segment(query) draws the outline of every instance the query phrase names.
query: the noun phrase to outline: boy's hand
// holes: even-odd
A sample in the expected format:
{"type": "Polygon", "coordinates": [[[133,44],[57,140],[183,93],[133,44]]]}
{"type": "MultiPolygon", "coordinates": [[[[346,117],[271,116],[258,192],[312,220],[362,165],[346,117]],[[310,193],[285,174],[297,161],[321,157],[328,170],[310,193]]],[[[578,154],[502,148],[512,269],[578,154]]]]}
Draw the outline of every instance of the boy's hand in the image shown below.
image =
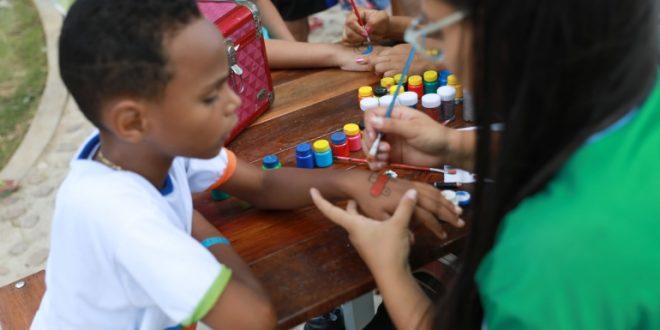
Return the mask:
{"type": "MultiPolygon", "coordinates": [[[[400,44],[381,52],[374,60],[374,72],[379,75],[388,76],[392,76],[402,72],[412,47],[410,44],[400,44]]],[[[423,74],[424,71],[437,69],[434,63],[428,61],[418,54],[416,53],[409,69],[408,76],[423,74]]]]}
{"type": "Polygon", "coordinates": [[[360,48],[340,45],[335,53],[336,66],[346,71],[372,71],[374,66],[373,64],[374,60],[383,50],[387,49],[386,47],[374,46],[372,52],[368,54],[362,54],[360,48]]]}
{"type": "Polygon", "coordinates": [[[361,45],[367,41],[367,32],[372,42],[377,42],[387,37],[389,26],[389,15],[384,11],[359,8],[359,12],[362,20],[365,24],[365,27],[361,27],[353,11],[347,15],[346,21],[342,38],[342,42],[348,45],[361,45]]]}
{"type": "Polygon", "coordinates": [[[444,239],[446,234],[439,220],[445,221],[456,227],[461,227],[465,224],[459,217],[462,212],[461,208],[446,200],[438,190],[427,184],[400,179],[390,178],[384,188],[380,196],[375,197],[370,194],[371,187],[381,174],[372,172],[358,171],[350,171],[341,177],[343,181],[342,183],[349,196],[356,201],[361,211],[366,215],[374,219],[383,220],[388,218],[394,213],[399,201],[406,191],[414,188],[417,192],[417,204],[413,213],[415,219],[434,233],[437,237],[444,239]]]}

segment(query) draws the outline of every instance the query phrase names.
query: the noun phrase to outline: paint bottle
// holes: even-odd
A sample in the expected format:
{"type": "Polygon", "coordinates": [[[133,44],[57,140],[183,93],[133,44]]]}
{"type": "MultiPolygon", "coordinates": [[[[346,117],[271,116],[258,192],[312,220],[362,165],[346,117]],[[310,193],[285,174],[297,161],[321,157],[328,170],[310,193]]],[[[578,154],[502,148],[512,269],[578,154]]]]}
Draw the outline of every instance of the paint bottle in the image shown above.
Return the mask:
{"type": "Polygon", "coordinates": [[[403,76],[402,78],[402,74],[397,74],[393,76],[394,84],[393,86],[396,86],[399,82],[400,79],[403,79],[402,89],[407,90],[406,81],[407,83],[407,76],[403,76]]]}
{"type": "MultiPolygon", "coordinates": [[[[380,98],[379,99],[379,106],[382,107],[389,107],[390,103],[392,102],[393,96],[394,95],[386,95],[380,98]]],[[[397,98],[396,102],[395,100],[395,105],[400,105],[400,100],[397,98]]]]}
{"type": "Polygon", "coordinates": [[[385,88],[389,88],[391,86],[395,84],[394,81],[395,80],[391,77],[383,77],[380,81],[380,86],[385,88]]]}
{"type": "Polygon", "coordinates": [[[449,86],[442,86],[438,88],[438,93],[441,98],[441,108],[440,119],[443,121],[450,121],[455,119],[455,100],[454,102],[456,92],[454,88],[449,86]]]}
{"type": "Polygon", "coordinates": [[[374,95],[377,97],[381,97],[388,94],[388,87],[378,86],[373,89],[374,91],[374,95]]]}
{"type": "Polygon", "coordinates": [[[347,137],[348,142],[349,146],[349,150],[352,152],[361,150],[362,146],[361,145],[361,137],[360,130],[358,125],[353,123],[344,124],[343,131],[347,137]]]}
{"type": "Polygon", "coordinates": [[[463,94],[463,90],[462,85],[458,84],[453,87],[456,89],[455,104],[462,104],[464,100],[463,94]]]}
{"type": "Polygon", "coordinates": [[[439,87],[447,85],[447,79],[451,72],[450,70],[443,70],[441,72],[440,70],[439,87]]]}
{"type": "Polygon", "coordinates": [[[422,77],[419,75],[413,75],[409,77],[408,82],[408,91],[417,93],[419,100],[424,94],[424,90],[422,77]]]}
{"type": "Polygon", "coordinates": [[[272,170],[277,169],[282,167],[282,165],[277,156],[273,154],[269,154],[269,155],[264,156],[262,160],[262,169],[265,170],[272,170]]]}
{"type": "Polygon", "coordinates": [[[422,111],[435,120],[439,121],[440,117],[441,103],[441,98],[439,94],[435,93],[431,93],[429,94],[425,94],[422,98],[421,102],[422,106],[422,111]]]}
{"type": "Polygon", "coordinates": [[[317,167],[323,168],[331,166],[333,162],[332,153],[330,147],[330,145],[328,141],[324,139],[319,139],[321,140],[317,140],[313,143],[314,157],[315,163],[317,167]]]}
{"type": "Polygon", "coordinates": [[[446,85],[449,86],[454,87],[454,89],[457,84],[458,86],[458,81],[455,75],[453,74],[449,74],[447,77],[447,81],[446,85]]]}
{"type": "Polygon", "coordinates": [[[427,71],[425,71],[423,75],[424,85],[424,94],[427,94],[436,93],[438,87],[440,87],[439,84],[438,79],[438,75],[437,71],[431,70],[427,71]]]}
{"type": "Polygon", "coordinates": [[[296,167],[301,168],[310,168],[310,169],[314,168],[314,159],[312,151],[312,146],[308,143],[304,143],[296,145],[296,167]]]}
{"type": "Polygon", "coordinates": [[[358,90],[358,100],[360,101],[364,98],[368,97],[372,97],[374,96],[372,87],[370,86],[361,86],[358,90]]]}
{"type": "MultiPolygon", "coordinates": [[[[396,91],[397,87],[396,85],[394,85],[389,88],[390,95],[394,95],[396,91]]],[[[404,90],[403,85],[399,91],[399,96],[404,92],[406,91],[404,90]]]]}
{"type": "Polygon", "coordinates": [[[364,111],[375,108],[379,106],[379,102],[378,98],[374,97],[366,97],[368,98],[363,98],[360,102],[360,108],[363,112],[364,111]]]}
{"type": "Polygon", "coordinates": [[[398,99],[401,105],[406,106],[410,108],[416,109],[418,101],[418,95],[416,92],[410,91],[406,91],[408,92],[404,92],[399,95],[398,99]]]}
{"type": "Polygon", "coordinates": [[[349,146],[346,135],[342,132],[337,132],[332,134],[330,138],[331,144],[331,148],[333,156],[337,156],[348,157],[350,156],[350,151],[349,146]]]}

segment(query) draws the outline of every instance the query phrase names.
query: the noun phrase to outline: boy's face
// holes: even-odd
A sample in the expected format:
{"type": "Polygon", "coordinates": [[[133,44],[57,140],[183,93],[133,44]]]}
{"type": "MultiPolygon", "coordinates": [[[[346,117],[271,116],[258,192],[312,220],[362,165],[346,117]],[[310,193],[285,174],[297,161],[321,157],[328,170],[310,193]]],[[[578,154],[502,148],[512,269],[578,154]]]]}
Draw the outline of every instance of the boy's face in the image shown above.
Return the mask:
{"type": "Polygon", "coordinates": [[[214,157],[223,145],[237,120],[235,110],[240,106],[241,102],[228,83],[228,63],[224,41],[215,27],[205,19],[199,19],[181,30],[165,44],[169,68],[173,76],[165,88],[161,101],[149,105],[149,115],[151,124],[149,137],[151,144],[168,156],[180,156],[200,158],[214,157]]]}

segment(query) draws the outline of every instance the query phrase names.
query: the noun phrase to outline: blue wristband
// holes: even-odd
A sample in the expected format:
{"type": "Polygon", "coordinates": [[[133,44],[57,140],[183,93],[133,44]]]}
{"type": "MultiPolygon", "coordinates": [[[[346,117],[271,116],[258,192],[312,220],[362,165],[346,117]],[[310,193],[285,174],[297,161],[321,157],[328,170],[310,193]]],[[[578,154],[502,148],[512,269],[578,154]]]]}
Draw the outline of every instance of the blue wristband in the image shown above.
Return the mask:
{"type": "Polygon", "coordinates": [[[216,236],[217,237],[211,237],[204,239],[201,243],[205,248],[209,248],[212,246],[219,244],[230,245],[230,241],[224,237],[220,237],[216,236]]]}

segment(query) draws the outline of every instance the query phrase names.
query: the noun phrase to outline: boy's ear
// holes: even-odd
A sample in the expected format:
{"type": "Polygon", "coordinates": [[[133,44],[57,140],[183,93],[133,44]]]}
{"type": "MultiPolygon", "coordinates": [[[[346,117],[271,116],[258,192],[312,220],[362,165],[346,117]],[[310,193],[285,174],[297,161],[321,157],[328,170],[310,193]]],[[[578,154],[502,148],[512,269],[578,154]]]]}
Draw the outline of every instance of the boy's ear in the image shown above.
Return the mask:
{"type": "Polygon", "coordinates": [[[148,113],[146,105],[142,102],[131,99],[122,99],[112,103],[107,112],[107,129],[111,130],[118,138],[130,143],[136,143],[141,141],[148,131],[148,113]]]}

